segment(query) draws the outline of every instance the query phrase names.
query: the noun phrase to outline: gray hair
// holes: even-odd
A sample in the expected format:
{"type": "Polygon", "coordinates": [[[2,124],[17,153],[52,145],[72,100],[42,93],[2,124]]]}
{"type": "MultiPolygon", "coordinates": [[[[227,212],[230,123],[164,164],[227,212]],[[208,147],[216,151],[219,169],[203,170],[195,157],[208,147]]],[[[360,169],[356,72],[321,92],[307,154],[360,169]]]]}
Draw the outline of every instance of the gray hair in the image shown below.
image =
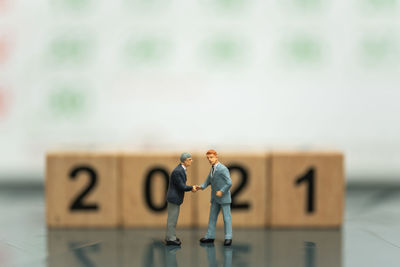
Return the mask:
{"type": "Polygon", "coordinates": [[[183,163],[187,158],[191,158],[191,154],[187,152],[183,152],[185,153],[182,153],[180,157],[180,161],[183,163]]]}

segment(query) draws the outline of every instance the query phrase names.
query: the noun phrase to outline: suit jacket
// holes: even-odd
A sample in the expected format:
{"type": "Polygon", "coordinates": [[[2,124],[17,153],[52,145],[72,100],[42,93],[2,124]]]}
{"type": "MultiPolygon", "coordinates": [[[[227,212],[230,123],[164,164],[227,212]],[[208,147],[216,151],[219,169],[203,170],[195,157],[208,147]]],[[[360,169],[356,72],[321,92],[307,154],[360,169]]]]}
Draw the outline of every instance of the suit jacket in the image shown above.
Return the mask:
{"type": "Polygon", "coordinates": [[[167,202],[170,202],[175,204],[180,205],[183,203],[185,190],[186,191],[190,191],[192,190],[192,186],[187,186],[186,183],[187,179],[186,177],[186,173],[182,165],[180,163],[172,172],[170,177],[168,190],[167,195],[167,202]]]}
{"type": "Polygon", "coordinates": [[[215,201],[216,203],[221,204],[226,204],[231,203],[231,196],[230,189],[232,185],[232,180],[231,180],[229,171],[227,167],[220,163],[216,166],[213,177],[212,175],[211,177],[212,167],[209,174],[205,181],[201,186],[204,189],[211,184],[211,202],[215,201]],[[222,197],[217,197],[216,194],[217,191],[222,191],[223,193],[222,197]]]}

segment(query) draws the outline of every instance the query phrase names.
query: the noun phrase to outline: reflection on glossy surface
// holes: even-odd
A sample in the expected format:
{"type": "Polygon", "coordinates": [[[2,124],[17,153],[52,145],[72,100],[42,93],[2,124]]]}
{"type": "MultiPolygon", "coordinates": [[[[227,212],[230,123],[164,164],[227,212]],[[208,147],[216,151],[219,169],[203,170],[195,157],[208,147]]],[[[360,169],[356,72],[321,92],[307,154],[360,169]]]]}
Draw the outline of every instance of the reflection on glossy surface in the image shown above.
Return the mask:
{"type": "MultiPolygon", "coordinates": [[[[184,245],[175,251],[170,251],[163,245],[162,240],[165,235],[164,229],[91,230],[87,229],[52,230],[45,227],[45,218],[43,192],[41,188],[22,188],[0,186],[0,209],[2,213],[0,219],[0,267],[27,266],[31,267],[96,266],[115,266],[119,267],[130,266],[186,266],[201,267],[215,265],[209,258],[206,249],[199,244],[199,239],[203,236],[205,229],[178,229],[178,234],[184,245]]],[[[226,253],[222,238],[215,241],[215,258],[218,266],[229,266],[229,259],[232,258],[231,266],[312,267],[338,267],[396,267],[400,266],[399,250],[400,246],[400,235],[399,226],[400,186],[390,185],[391,186],[356,187],[348,189],[346,200],[346,215],[343,230],[306,230],[234,229],[234,236],[231,250],[232,254],[226,253]]],[[[223,230],[219,230],[217,236],[223,237],[223,230]]]]}
{"type": "MultiPolygon", "coordinates": [[[[208,266],[212,267],[216,267],[218,266],[218,262],[216,256],[216,252],[215,245],[213,244],[201,244],[200,246],[204,248],[205,248],[206,252],[207,252],[208,266]]],[[[224,267],[231,267],[232,265],[232,256],[234,248],[235,247],[223,247],[223,253],[224,257],[223,264],[224,267]]]]}
{"type": "Polygon", "coordinates": [[[312,267],[316,266],[315,261],[316,248],[316,244],[314,242],[310,242],[306,241],[304,242],[305,250],[305,266],[308,267],[312,267]]]}
{"type": "Polygon", "coordinates": [[[106,266],[113,266],[117,262],[118,256],[118,251],[117,242],[119,232],[114,230],[88,230],[90,229],[73,230],[67,229],[69,230],[50,230],[48,233],[48,251],[49,255],[47,260],[48,266],[83,266],[87,267],[106,266]]]}
{"type": "Polygon", "coordinates": [[[176,252],[181,248],[178,246],[172,246],[174,247],[169,246],[165,246],[165,249],[164,247],[166,257],[165,262],[167,267],[174,267],[178,266],[176,256],[176,252]]]}
{"type": "Polygon", "coordinates": [[[73,252],[75,256],[84,266],[88,266],[91,267],[96,265],[86,256],[89,254],[97,254],[100,252],[101,244],[97,243],[92,245],[81,247],[76,247],[77,243],[71,242],[70,244],[69,242],[69,247],[73,252]]]}
{"type": "Polygon", "coordinates": [[[268,230],[264,229],[254,230],[244,229],[236,230],[234,242],[231,247],[223,247],[223,240],[216,240],[214,244],[200,245],[198,240],[204,230],[188,229],[179,231],[183,246],[165,246],[161,239],[164,235],[164,230],[158,229],[108,230],[70,230],[49,230],[48,235],[48,267],[79,266],[89,267],[110,266],[148,266],[152,267],[161,266],[173,267],[180,266],[206,266],[213,267],[222,266],[226,267],[239,266],[272,266],[276,267],[297,266],[311,267],[322,266],[341,266],[341,231],[337,230],[268,230]]]}

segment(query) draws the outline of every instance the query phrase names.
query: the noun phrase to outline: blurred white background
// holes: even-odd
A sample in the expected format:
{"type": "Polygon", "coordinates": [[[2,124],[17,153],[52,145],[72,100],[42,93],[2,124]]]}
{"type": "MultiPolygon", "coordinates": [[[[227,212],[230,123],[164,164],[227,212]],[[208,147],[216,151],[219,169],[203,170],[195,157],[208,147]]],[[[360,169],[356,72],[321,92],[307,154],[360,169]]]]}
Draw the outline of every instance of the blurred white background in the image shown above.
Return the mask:
{"type": "Polygon", "coordinates": [[[304,149],[315,147],[340,149],[345,153],[347,181],[397,181],[400,177],[400,104],[400,38],[399,0],[114,0],[0,0],[0,180],[41,181],[43,177],[45,152],[56,147],[110,147],[128,149],[192,150],[213,148],[221,150],[264,150],[281,147],[304,149]]]}

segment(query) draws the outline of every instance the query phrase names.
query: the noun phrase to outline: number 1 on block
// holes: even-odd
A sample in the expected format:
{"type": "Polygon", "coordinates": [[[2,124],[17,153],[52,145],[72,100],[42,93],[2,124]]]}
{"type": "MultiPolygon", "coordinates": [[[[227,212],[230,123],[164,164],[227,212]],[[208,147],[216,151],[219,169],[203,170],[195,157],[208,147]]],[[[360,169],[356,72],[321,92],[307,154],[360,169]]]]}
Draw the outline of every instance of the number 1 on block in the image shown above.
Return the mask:
{"type": "Polygon", "coordinates": [[[339,152],[332,152],[328,151],[320,152],[316,151],[304,152],[274,152],[271,156],[271,188],[270,192],[271,196],[271,226],[278,227],[339,227],[342,223],[343,219],[344,201],[344,172],[343,155],[339,152]]]}
{"type": "Polygon", "coordinates": [[[307,183],[307,188],[306,207],[306,212],[309,213],[313,213],[315,204],[314,205],[315,197],[314,186],[315,182],[314,175],[315,172],[313,167],[311,167],[306,173],[306,174],[300,177],[295,181],[296,185],[299,185],[303,183],[307,183]]]}

